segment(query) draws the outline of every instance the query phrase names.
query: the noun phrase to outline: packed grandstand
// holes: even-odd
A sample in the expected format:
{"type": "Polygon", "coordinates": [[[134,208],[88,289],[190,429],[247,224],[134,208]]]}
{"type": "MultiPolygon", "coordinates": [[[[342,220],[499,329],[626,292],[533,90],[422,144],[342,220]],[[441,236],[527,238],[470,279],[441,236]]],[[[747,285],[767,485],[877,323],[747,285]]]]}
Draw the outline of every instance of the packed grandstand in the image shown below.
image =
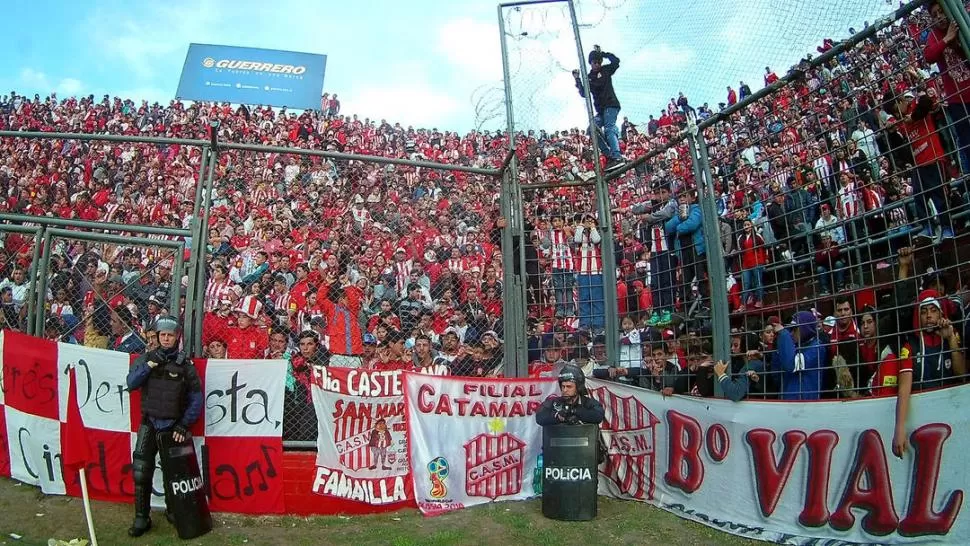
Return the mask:
{"type": "MultiPolygon", "coordinates": [[[[961,273],[954,240],[966,230],[967,159],[955,151],[962,125],[952,120],[952,108],[970,97],[965,58],[932,50],[948,32],[921,11],[836,56],[826,66],[809,68],[807,61],[792,67],[793,83],[729,116],[680,96],[648,121],[622,123],[621,148],[626,159],[666,150],[610,181],[619,281],[617,289],[622,328],[619,370],[595,371],[603,353],[601,294],[583,297],[582,276],[601,274],[601,243],[587,238],[596,229],[595,202],[587,188],[528,189],[529,185],[587,181],[593,176],[594,147],[583,129],[516,133],[514,144],[526,205],[530,369],[544,374],[563,361],[576,361],[595,374],[679,394],[713,395],[707,282],[726,282],[731,296],[733,372],[763,377],[746,395],[773,398],[861,397],[894,394],[896,358],[904,352],[917,298],[931,297],[962,334],[961,273]],[[674,198],[692,214],[696,204],[694,171],[686,142],[672,145],[690,117],[719,119],[704,131],[715,179],[720,241],[691,236],[700,226],[675,231],[651,218],[674,198]],[[792,386],[774,356],[778,334],[794,317],[801,327],[829,345],[818,382],[792,386]],[[722,244],[729,272],[728,279],[707,279],[703,265],[704,245],[722,244]]],[[[307,366],[339,357],[362,357],[363,365],[379,368],[417,367],[432,373],[490,376],[501,372],[503,278],[498,180],[482,175],[315,157],[224,150],[219,154],[209,228],[203,340],[209,358],[292,358],[294,382],[306,396],[307,366]]],[[[0,130],[209,139],[210,122],[218,121],[218,140],[496,168],[509,147],[505,132],[419,129],[342,112],[336,95],[324,95],[320,111],[289,112],[266,107],[172,101],[167,105],[116,97],[26,97],[11,91],[0,104],[0,130]]],[[[129,224],[189,227],[202,151],[187,145],[5,138],[0,141],[0,211],[129,224]]],[[[47,334],[55,339],[120,350],[141,350],[171,291],[180,289],[169,257],[123,246],[81,243],[56,248],[49,281],[47,334]]],[[[0,260],[5,328],[23,329],[32,240],[8,232],[0,260]]],[[[944,385],[965,371],[955,364],[926,386],[944,385]]],[[[779,77],[766,67],[766,86],[779,77]]],[[[739,100],[732,89],[723,108],[739,100]]]]}

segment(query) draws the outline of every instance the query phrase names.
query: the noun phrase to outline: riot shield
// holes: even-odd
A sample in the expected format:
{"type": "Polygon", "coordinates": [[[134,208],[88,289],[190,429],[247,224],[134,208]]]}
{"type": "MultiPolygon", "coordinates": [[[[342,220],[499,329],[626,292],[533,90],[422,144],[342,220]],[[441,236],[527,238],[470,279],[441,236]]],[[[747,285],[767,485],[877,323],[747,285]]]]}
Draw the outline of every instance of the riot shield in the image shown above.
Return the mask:
{"type": "Polygon", "coordinates": [[[191,539],[208,533],[212,528],[212,519],[209,511],[203,479],[201,475],[196,454],[192,440],[188,439],[180,443],[175,442],[172,431],[159,432],[157,438],[162,469],[167,509],[173,518],[178,535],[182,539],[191,539]]]}

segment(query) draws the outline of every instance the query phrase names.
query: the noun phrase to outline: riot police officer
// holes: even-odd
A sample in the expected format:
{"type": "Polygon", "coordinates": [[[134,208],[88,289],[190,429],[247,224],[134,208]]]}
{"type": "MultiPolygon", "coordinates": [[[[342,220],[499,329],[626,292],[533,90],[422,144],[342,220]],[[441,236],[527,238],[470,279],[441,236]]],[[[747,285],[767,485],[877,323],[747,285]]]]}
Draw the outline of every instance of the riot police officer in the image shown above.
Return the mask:
{"type": "MultiPolygon", "coordinates": [[[[133,465],[135,518],[127,533],[134,538],[140,536],[151,528],[150,503],[159,432],[171,432],[176,443],[192,441],[188,429],[201,415],[203,404],[203,396],[200,379],[192,361],[179,348],[179,324],[173,317],[161,317],[155,322],[159,347],[139,357],[132,366],[127,377],[128,388],[132,391],[142,389],[141,404],[142,422],[139,428],[132,458],[133,465]]],[[[167,507],[166,516],[172,522],[171,507],[167,507]]]]}
{"type": "Polygon", "coordinates": [[[536,414],[536,421],[538,425],[543,426],[562,424],[598,424],[603,421],[605,413],[604,409],[600,402],[590,397],[585,384],[585,376],[581,368],[572,364],[564,366],[558,376],[558,381],[561,391],[561,397],[551,397],[543,402],[536,414]]]}

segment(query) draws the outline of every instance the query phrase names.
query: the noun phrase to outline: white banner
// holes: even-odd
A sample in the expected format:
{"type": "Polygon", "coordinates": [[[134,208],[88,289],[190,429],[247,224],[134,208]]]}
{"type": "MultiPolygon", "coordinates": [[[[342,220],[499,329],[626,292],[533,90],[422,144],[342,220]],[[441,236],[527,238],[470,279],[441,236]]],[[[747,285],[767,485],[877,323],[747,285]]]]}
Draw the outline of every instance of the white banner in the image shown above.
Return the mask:
{"type": "Polygon", "coordinates": [[[205,436],[250,437],[279,437],[282,430],[283,400],[287,362],[283,360],[217,360],[211,359],[206,362],[205,381],[205,436]]]}
{"type": "Polygon", "coordinates": [[[78,403],[84,423],[96,423],[99,429],[120,432],[128,432],[131,427],[130,400],[126,380],[130,366],[131,358],[130,354],[63,343],[57,343],[59,408],[60,421],[66,421],[69,382],[67,376],[70,366],[76,366],[78,403]]]}
{"type": "Polygon", "coordinates": [[[600,494],[647,502],[682,516],[734,534],[786,544],[809,544],[821,539],[833,542],[970,544],[970,516],[964,508],[964,490],[970,483],[966,453],[970,452],[970,385],[913,396],[907,429],[912,447],[902,459],[892,456],[895,398],[842,402],[787,403],[747,401],[743,403],[676,396],[666,398],[649,390],[590,380],[591,394],[603,403],[607,415],[602,427],[609,439],[609,459],[600,468],[600,494]]]}
{"type": "Polygon", "coordinates": [[[318,426],[317,470],[311,491],[318,494],[376,505],[403,502],[413,498],[408,477],[410,469],[408,458],[408,424],[406,418],[402,383],[404,371],[375,371],[341,368],[323,368],[314,371],[312,395],[318,426]]]}
{"type": "Polygon", "coordinates": [[[423,513],[432,515],[492,501],[525,499],[535,495],[534,482],[538,454],[541,450],[541,429],[535,424],[535,413],[546,398],[558,391],[557,383],[550,380],[488,379],[437,377],[406,373],[405,381],[411,444],[412,476],[417,504],[423,513]]]}
{"type": "Polygon", "coordinates": [[[65,487],[60,460],[60,425],[59,421],[25,413],[7,406],[5,416],[11,477],[28,484],[38,486],[47,494],[65,494],[65,487]]]}

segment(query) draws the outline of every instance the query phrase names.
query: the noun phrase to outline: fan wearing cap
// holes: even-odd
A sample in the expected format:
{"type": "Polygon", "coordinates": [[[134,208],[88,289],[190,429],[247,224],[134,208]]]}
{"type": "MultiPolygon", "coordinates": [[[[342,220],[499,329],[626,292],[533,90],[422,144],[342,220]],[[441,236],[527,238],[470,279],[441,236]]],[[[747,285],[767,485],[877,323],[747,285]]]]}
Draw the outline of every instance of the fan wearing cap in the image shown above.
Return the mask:
{"type": "Polygon", "coordinates": [[[262,358],[268,346],[268,339],[267,332],[254,323],[259,320],[263,306],[256,296],[250,295],[243,298],[235,310],[237,318],[237,325],[229,329],[226,335],[227,341],[227,358],[234,359],[258,359],[262,358]]]}
{"type": "Polygon", "coordinates": [[[541,360],[535,361],[529,364],[529,376],[534,378],[545,377],[556,377],[558,373],[567,363],[563,356],[563,347],[555,338],[551,338],[543,344],[543,352],[541,360]]]}
{"type": "Polygon", "coordinates": [[[114,308],[111,314],[111,330],[113,336],[109,346],[110,350],[134,354],[140,354],[145,351],[146,345],[144,341],[138,333],[135,324],[135,319],[130,310],[122,305],[114,308]]]}
{"type": "Polygon", "coordinates": [[[898,385],[896,415],[896,426],[893,448],[895,454],[901,457],[908,447],[908,442],[905,427],[912,392],[957,384],[966,372],[965,360],[960,336],[953,324],[945,316],[939,293],[934,290],[924,290],[919,293],[913,317],[913,332],[901,347],[899,355],[898,385]]]}
{"type": "MultiPolygon", "coordinates": [[[[595,139],[601,152],[607,159],[605,170],[611,170],[621,167],[625,161],[621,153],[619,143],[619,131],[616,122],[621,107],[613,86],[612,78],[619,67],[619,58],[614,54],[602,51],[597,44],[588,56],[590,68],[587,78],[589,89],[596,114],[594,119],[595,127],[590,127],[591,137],[595,139]],[[610,60],[609,64],[603,65],[603,59],[610,60]],[[595,129],[595,135],[591,134],[595,129]]],[[[586,98],[585,90],[578,70],[573,70],[572,74],[580,96],[586,98]]]]}
{"type": "Polygon", "coordinates": [[[582,424],[598,424],[603,421],[605,414],[603,406],[596,400],[589,396],[585,381],[585,376],[582,370],[575,366],[567,365],[558,374],[558,382],[561,392],[560,396],[547,398],[541,405],[536,414],[536,423],[541,426],[549,426],[563,424],[571,425],[582,424]]]}
{"type": "Polygon", "coordinates": [[[193,363],[179,348],[179,324],[173,317],[161,317],[155,324],[159,339],[159,348],[139,357],[132,366],[127,377],[127,385],[130,391],[140,390],[142,419],[132,456],[132,475],[134,483],[135,520],[128,532],[131,537],[141,536],[151,528],[150,504],[156,455],[158,451],[157,434],[171,432],[175,442],[191,441],[189,429],[202,414],[203,398],[200,378],[193,363]]]}

